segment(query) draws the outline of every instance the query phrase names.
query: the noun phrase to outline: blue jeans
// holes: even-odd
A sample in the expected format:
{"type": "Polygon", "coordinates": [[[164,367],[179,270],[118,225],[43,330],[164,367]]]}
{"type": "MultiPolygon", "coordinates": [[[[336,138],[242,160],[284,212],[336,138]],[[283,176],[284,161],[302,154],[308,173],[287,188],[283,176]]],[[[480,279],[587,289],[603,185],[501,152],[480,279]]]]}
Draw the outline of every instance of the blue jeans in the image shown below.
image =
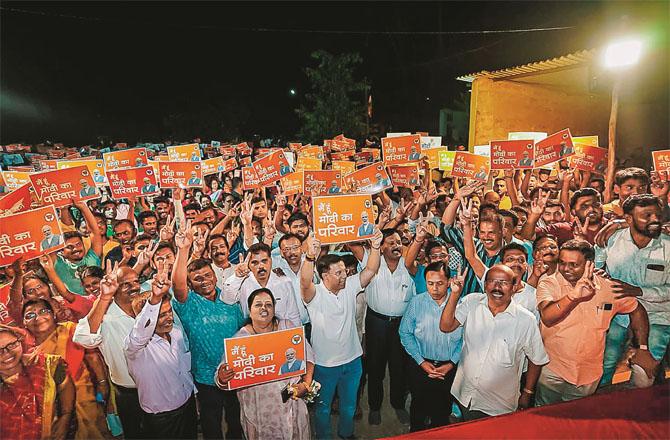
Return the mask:
{"type": "Polygon", "coordinates": [[[321,384],[321,389],[315,405],[315,421],[316,439],[332,439],[330,419],[331,407],[336,388],[339,396],[339,412],[338,435],[342,437],[348,437],[353,435],[354,427],[354,415],[356,407],[357,393],[362,373],[361,356],[347,363],[334,367],[315,366],[314,379],[321,384]]]}
{"type": "MultiPolygon", "coordinates": [[[[615,320],[613,320],[608,331],[606,341],[603,364],[603,375],[600,382],[600,387],[611,384],[616,367],[624,352],[628,329],[615,320]]],[[[648,345],[651,355],[657,360],[661,360],[665,354],[670,340],[670,325],[651,324],[649,330],[648,345]]]]}

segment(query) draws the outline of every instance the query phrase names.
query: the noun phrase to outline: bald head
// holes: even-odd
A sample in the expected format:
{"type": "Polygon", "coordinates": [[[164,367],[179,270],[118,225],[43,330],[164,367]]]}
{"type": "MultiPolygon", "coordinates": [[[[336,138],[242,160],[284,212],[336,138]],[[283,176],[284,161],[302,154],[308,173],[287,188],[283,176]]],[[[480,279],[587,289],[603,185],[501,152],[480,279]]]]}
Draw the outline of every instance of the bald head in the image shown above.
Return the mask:
{"type": "Polygon", "coordinates": [[[512,269],[505,265],[500,264],[496,264],[487,271],[485,279],[485,291],[489,299],[490,304],[497,306],[506,306],[510,302],[514,291],[515,279],[515,274],[512,269]]]}

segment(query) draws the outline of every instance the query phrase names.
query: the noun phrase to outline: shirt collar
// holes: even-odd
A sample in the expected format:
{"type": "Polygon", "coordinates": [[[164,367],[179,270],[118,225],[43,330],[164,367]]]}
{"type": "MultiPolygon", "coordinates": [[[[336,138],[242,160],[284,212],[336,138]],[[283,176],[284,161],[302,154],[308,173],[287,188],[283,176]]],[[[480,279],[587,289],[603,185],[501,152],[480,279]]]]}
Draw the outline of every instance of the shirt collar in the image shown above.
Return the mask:
{"type": "MultiPolygon", "coordinates": [[[[499,313],[499,314],[504,313],[510,314],[511,316],[515,317],[517,313],[517,307],[514,301],[510,301],[509,305],[508,306],[504,311],[499,313]]],[[[490,309],[488,303],[488,296],[485,292],[483,298],[479,300],[479,304],[484,306],[485,307],[490,311],[490,309]]]]}
{"type": "MultiPolygon", "coordinates": [[[[659,237],[652,239],[646,246],[642,248],[638,248],[639,250],[646,249],[653,249],[659,247],[663,247],[660,235],[659,237]]],[[[637,247],[634,241],[629,227],[623,230],[624,238],[632,244],[636,249],[637,247]]]]}

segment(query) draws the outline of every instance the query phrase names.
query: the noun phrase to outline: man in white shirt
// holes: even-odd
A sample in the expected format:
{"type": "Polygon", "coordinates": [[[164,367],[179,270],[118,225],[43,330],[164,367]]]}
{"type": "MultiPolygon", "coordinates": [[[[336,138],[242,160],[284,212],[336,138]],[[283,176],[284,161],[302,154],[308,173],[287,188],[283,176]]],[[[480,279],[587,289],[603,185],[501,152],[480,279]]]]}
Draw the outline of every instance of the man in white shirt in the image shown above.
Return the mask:
{"type": "Polygon", "coordinates": [[[508,267],[499,263],[488,270],[484,282],[486,294],[472,292],[458,305],[462,284],[460,277],[455,277],[456,282],[451,284],[451,294],[440,319],[440,331],[450,332],[462,325],[464,329],[461,358],[451,391],[458,402],[465,420],[469,420],[512,412],[519,408],[528,407],[543,365],[550,361],[545,351],[535,317],[512,300],[516,274],[508,267]],[[528,368],[522,394],[519,390],[525,358],[528,358],[528,368]]]}
{"type": "Polygon", "coordinates": [[[291,282],[295,296],[302,324],[305,328],[307,338],[310,339],[311,333],[311,327],[307,310],[300,295],[300,272],[304,259],[304,253],[302,247],[302,241],[298,235],[289,233],[282,236],[279,240],[279,248],[282,256],[272,256],[272,267],[280,270],[291,282]]]}
{"type": "MultiPolygon", "coordinates": [[[[367,421],[373,426],[381,423],[381,408],[384,392],[383,385],[387,364],[390,378],[390,402],[402,424],[409,423],[409,413],[404,409],[408,389],[407,376],[408,356],[401,343],[399,333],[400,322],[410,300],[416,293],[414,280],[407,269],[402,256],[403,249],[400,235],[395,229],[384,229],[382,233],[384,238],[381,247],[381,262],[377,274],[366,288],[367,309],[365,318],[366,370],[368,381],[368,400],[370,411],[367,421]]],[[[350,245],[351,250],[364,266],[369,255],[359,246],[350,245]]]]}
{"type": "Polygon", "coordinates": [[[197,439],[197,414],[194,393],[195,387],[191,371],[191,357],[186,337],[182,330],[174,326],[173,311],[171,305],[170,287],[167,271],[163,268],[154,278],[150,298],[136,297],[132,305],[137,314],[134,326],[124,342],[124,351],[130,373],[137,383],[140,404],[145,413],[145,432],[152,438],[197,439]]]}
{"type": "Polygon", "coordinates": [[[110,372],[110,377],[114,385],[116,404],[126,438],[143,438],[143,419],[146,414],[140,405],[135,381],[129,373],[123,349],[125,338],[131,333],[135,320],[135,313],[132,308],[132,299],[140,294],[140,285],[137,273],[128,266],[112,269],[108,263],[107,273],[100,283],[100,294],[88,315],[78,322],[73,338],[74,342],[90,349],[99,347],[110,372]]]}
{"type": "Polygon", "coordinates": [[[244,317],[249,317],[249,312],[247,300],[252,291],[264,287],[271,290],[276,300],[275,312],[278,318],[288,320],[297,327],[302,325],[291,281],[285,276],[280,276],[272,271],[271,249],[265,243],[256,243],[249,248],[246,260],[235,268],[235,273],[226,280],[220,297],[222,301],[228,304],[240,303],[244,317]]]}
{"type": "Polygon", "coordinates": [[[312,237],[308,238],[307,254],[301,269],[301,294],[309,312],[312,325],[312,343],[316,361],[314,377],[322,386],[316,403],[315,418],[315,430],[316,438],[332,438],[330,419],[331,406],[336,387],[339,395],[339,412],[338,435],[343,438],[353,438],[354,425],[353,420],[356,406],[357,394],[362,372],[361,358],[362,348],[358,338],[355,320],[356,308],[356,298],[359,292],[369,284],[379,268],[382,234],[378,230],[371,240],[372,249],[365,268],[358,274],[348,277],[345,265],[341,257],[334,255],[326,255],[319,259],[317,270],[322,282],[316,286],[313,281],[314,265],[321,250],[320,242],[312,237]]]}
{"type": "Polygon", "coordinates": [[[211,266],[216,275],[217,280],[216,287],[223,291],[225,281],[234,274],[235,269],[231,264],[229,260],[229,249],[226,237],[222,234],[216,234],[209,237],[207,243],[207,248],[212,264],[211,266]]]}

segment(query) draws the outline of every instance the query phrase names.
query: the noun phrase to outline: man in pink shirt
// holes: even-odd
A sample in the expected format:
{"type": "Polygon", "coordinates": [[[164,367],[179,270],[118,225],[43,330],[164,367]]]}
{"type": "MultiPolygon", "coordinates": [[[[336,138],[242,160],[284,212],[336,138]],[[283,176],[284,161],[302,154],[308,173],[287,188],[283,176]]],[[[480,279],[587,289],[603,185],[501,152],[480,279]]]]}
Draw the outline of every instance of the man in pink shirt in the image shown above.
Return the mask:
{"type": "Polygon", "coordinates": [[[651,378],[656,364],[647,348],[649,325],[646,310],[632,297],[618,297],[613,293],[611,281],[594,274],[594,249],[587,241],[574,239],[563,244],[559,253],[558,270],[554,275],[544,277],[539,281],[536,294],[538,307],[541,317],[541,333],[550,361],[543,369],[537,384],[536,406],[585,397],[595,392],[603,372],[602,364],[606,335],[610,322],[616,314],[629,314],[635,341],[639,347],[631,362],[640,365],[651,378]]]}

